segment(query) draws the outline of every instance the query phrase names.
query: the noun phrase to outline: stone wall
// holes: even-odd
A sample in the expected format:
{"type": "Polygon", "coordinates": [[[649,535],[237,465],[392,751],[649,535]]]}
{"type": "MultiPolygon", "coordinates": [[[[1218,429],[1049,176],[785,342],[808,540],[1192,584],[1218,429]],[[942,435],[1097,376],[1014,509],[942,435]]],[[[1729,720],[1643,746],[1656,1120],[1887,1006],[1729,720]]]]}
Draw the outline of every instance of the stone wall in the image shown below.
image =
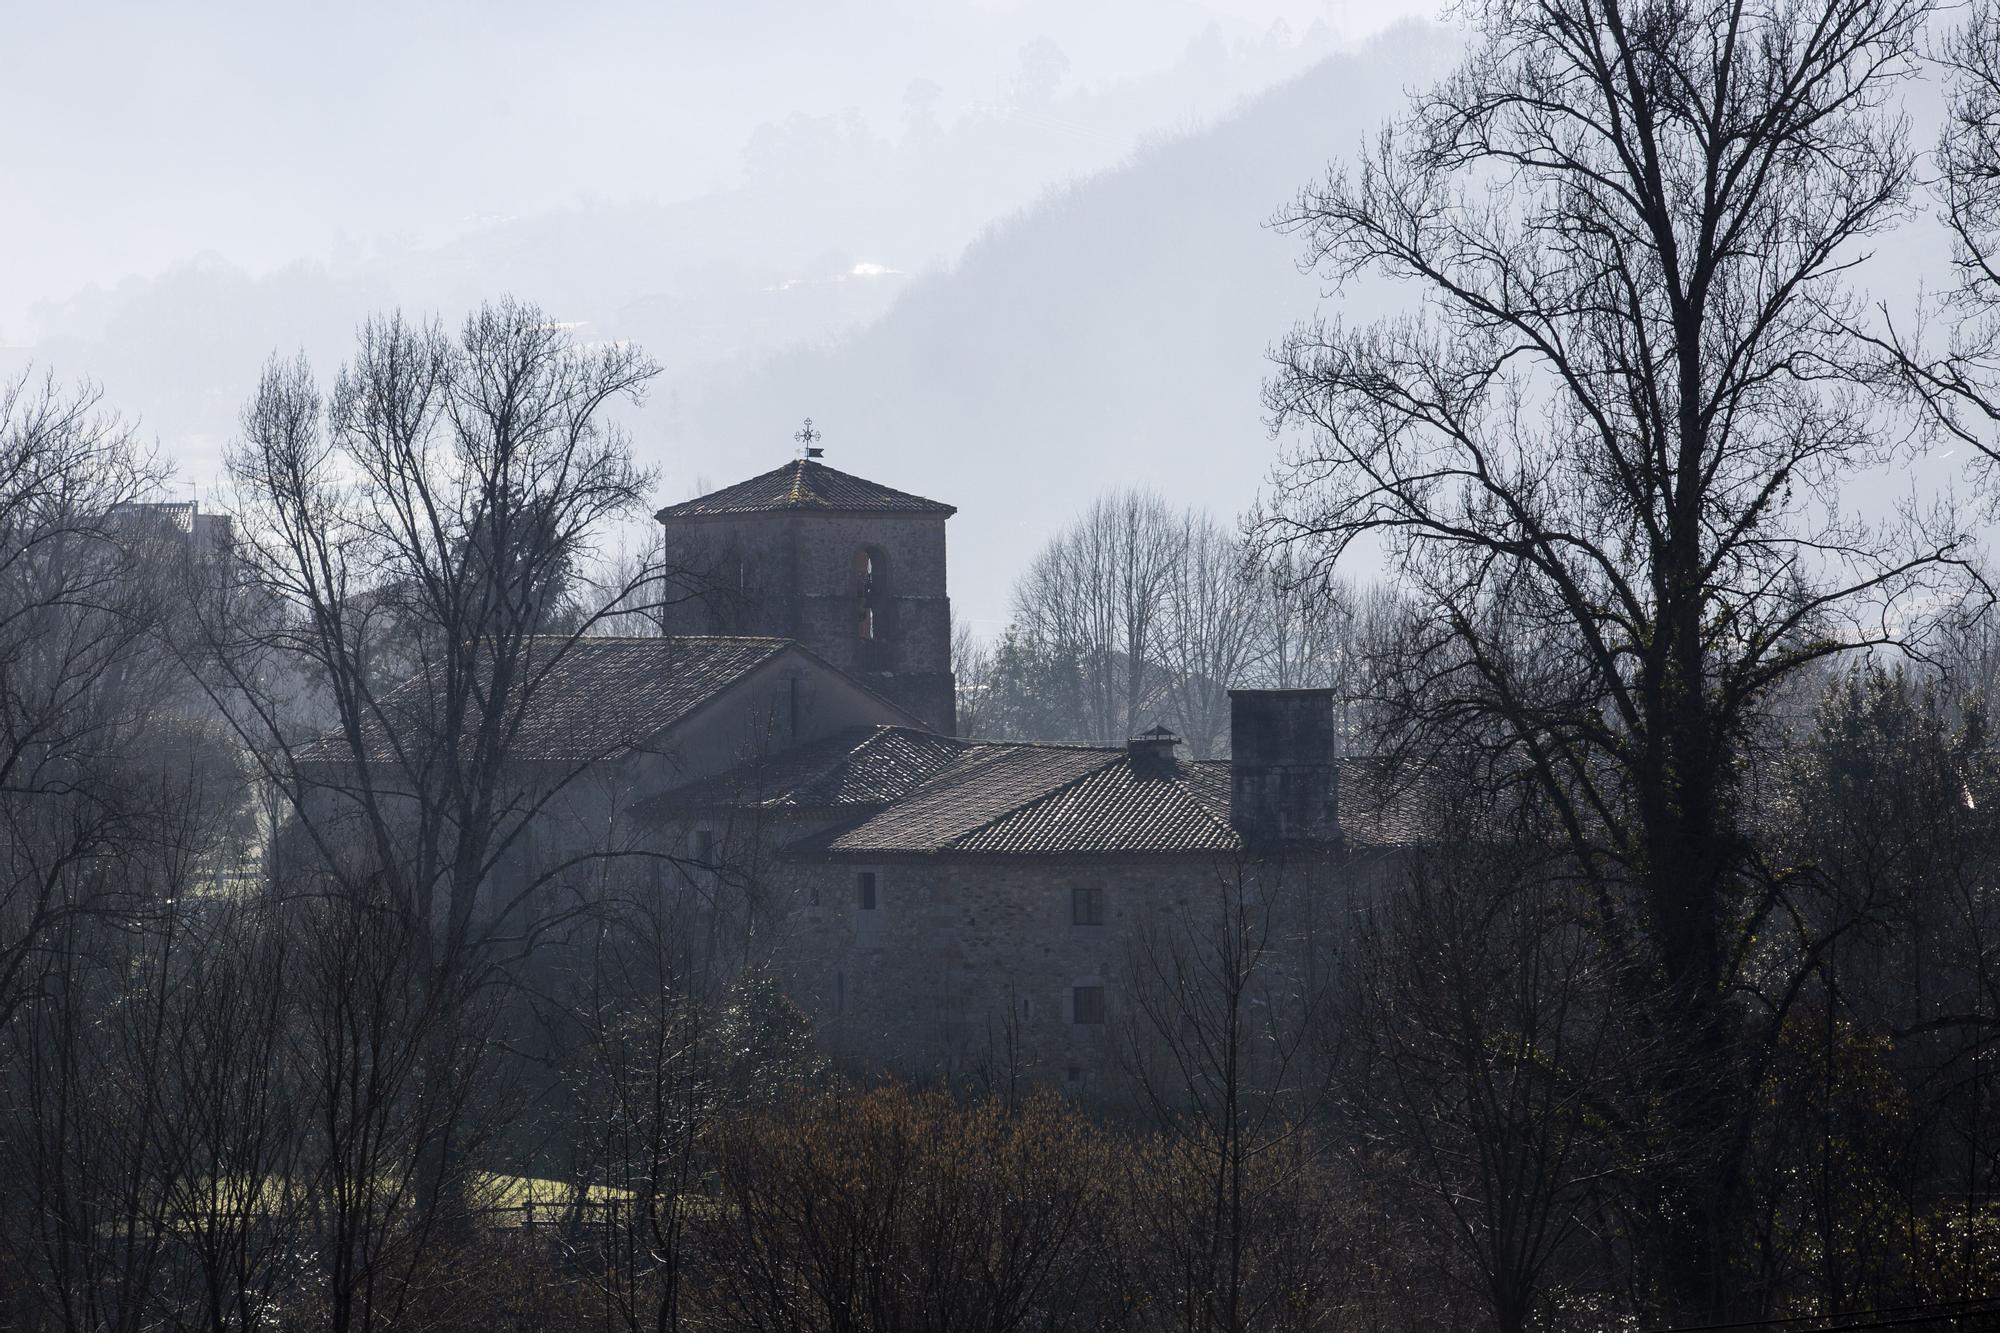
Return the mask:
{"type": "Polygon", "coordinates": [[[1145,969],[1175,948],[1210,944],[1239,872],[1253,911],[1269,912],[1271,951],[1259,983],[1270,993],[1256,1002],[1286,1004],[1304,988],[1334,986],[1351,959],[1359,920],[1399,868],[1399,852],[1371,850],[1244,865],[1206,857],[1085,860],[1044,857],[894,859],[871,864],[789,855],[795,843],[853,818],[826,811],[767,813],[722,809],[649,824],[645,833],[659,848],[684,857],[695,846],[710,848],[721,869],[700,881],[660,886],[715,905],[715,938],[743,951],[721,961],[723,971],[745,965],[769,971],[812,1021],[819,1047],[845,1069],[865,1077],[892,1074],[920,1081],[941,1077],[1022,1093],[1039,1084],[1111,1108],[1135,1101],[1131,1062],[1150,1029],[1136,1009],[1143,987],[1158,998],[1160,979],[1145,969]],[[1076,993],[1079,987],[1102,987],[1103,1022],[1077,1022],[1076,993]],[[1081,888],[1101,891],[1101,923],[1077,923],[1075,892],[1081,888]],[[864,873],[875,875],[873,908],[862,905],[864,873]]]}
{"type": "Polygon", "coordinates": [[[693,569],[706,594],[666,610],[666,632],[773,635],[793,638],[948,735],[955,730],[955,696],[950,669],[950,615],[943,516],[787,512],[671,520],[666,535],[671,557],[693,569]],[[856,554],[871,552],[877,570],[873,594],[864,601],[855,570],[856,554]],[[864,604],[874,612],[874,638],[864,638],[859,631],[864,604]]]}
{"type": "Polygon", "coordinates": [[[799,586],[798,639],[833,663],[920,717],[935,730],[955,734],[955,694],[950,669],[950,605],[947,593],[944,519],[830,514],[802,516],[794,520],[798,552],[799,586]],[[857,554],[866,550],[876,568],[872,590],[864,597],[855,569],[857,554]],[[859,634],[862,608],[874,613],[874,638],[859,634]]]}
{"type": "MultiPolygon", "coordinates": [[[[790,918],[771,921],[771,962],[789,993],[813,1017],[822,1046],[840,1062],[863,1073],[887,1071],[920,1078],[939,1074],[1017,1088],[1044,1083],[1084,1097],[1116,1099],[1128,1090],[1125,1074],[1135,1033],[1137,987],[1159,984],[1145,975],[1147,961],[1214,928],[1225,888],[1240,870],[1207,857],[1131,859],[1100,863],[1024,857],[988,860],[901,860],[872,865],[823,863],[769,872],[784,888],[768,895],[790,918]],[[1102,1022],[1078,1021],[1080,988],[1102,988],[1102,1022]],[[1077,923],[1077,890],[1101,893],[1100,923],[1077,923]],[[874,874],[874,908],[863,907],[863,874],[874,874]]],[[[1352,892],[1377,872],[1369,863],[1350,859],[1290,868],[1268,895],[1260,887],[1247,896],[1278,914],[1274,960],[1307,947],[1332,958],[1352,936],[1352,892]]]]}

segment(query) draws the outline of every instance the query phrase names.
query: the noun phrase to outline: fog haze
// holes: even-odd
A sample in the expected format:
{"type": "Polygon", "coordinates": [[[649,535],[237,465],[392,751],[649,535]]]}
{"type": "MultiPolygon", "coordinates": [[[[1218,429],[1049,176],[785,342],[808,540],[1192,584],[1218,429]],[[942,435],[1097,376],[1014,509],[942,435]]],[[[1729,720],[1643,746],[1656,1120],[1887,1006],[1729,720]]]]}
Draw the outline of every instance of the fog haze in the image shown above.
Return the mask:
{"type": "MultiPolygon", "coordinates": [[[[1265,225],[1276,210],[1450,62],[1459,41],[1422,0],[1122,0],[932,5],[903,0],[705,5],[363,4],[277,9],[230,0],[198,7],[23,7],[0,54],[10,174],[33,185],[34,206],[0,211],[0,369],[30,364],[93,379],[175,459],[181,485],[216,498],[221,456],[259,369],[272,353],[304,349],[329,374],[368,313],[395,308],[451,320],[501,292],[536,301],[592,338],[637,340],[665,369],[629,426],[666,502],[770,468],[791,455],[798,421],[814,416],[833,464],[955,503],[953,591],[961,612],[989,633],[1005,622],[1009,585],[1030,552],[1100,489],[1137,482],[1228,516],[1252,500],[1273,456],[1257,403],[1266,347],[1319,305],[1320,283],[1297,272],[1295,244],[1265,225]]],[[[1327,312],[1365,320],[1394,306],[1362,290],[1327,312]]]]}
{"type": "Polygon", "coordinates": [[[198,6],[14,6],[0,54],[11,175],[35,182],[42,207],[6,210],[0,244],[34,260],[0,289],[0,323],[18,331],[31,305],[207,254],[260,273],[304,258],[346,263],[374,249],[428,245],[553,210],[701,198],[777,169],[812,136],[895,140],[978,113],[1007,113],[1029,131],[987,169],[1019,189],[1119,156],[1140,135],[1194,124],[1246,89],[1287,71],[1239,58],[1244,45],[1303,48],[1357,36],[1422,7],[1421,0],[1365,5],[1317,0],[1116,0],[1080,6],[1027,2],[939,6],[890,0],[712,5],[453,3],[274,7],[223,0],[198,6]],[[1144,108],[1081,107],[1151,78],[1162,83],[1144,108]],[[1238,70],[1203,68],[1215,53],[1234,51],[1238,70]]]}

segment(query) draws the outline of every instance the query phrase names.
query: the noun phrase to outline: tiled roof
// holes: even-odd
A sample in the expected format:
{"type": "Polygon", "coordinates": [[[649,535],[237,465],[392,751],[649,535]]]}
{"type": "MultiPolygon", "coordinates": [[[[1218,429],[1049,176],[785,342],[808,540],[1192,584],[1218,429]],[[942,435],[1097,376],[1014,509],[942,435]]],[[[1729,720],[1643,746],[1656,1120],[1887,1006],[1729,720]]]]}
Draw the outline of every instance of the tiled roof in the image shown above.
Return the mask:
{"type": "Polygon", "coordinates": [[[970,743],[918,729],[886,725],[845,729],[788,751],[746,763],[724,773],[673,789],[639,806],[635,812],[642,819],[683,809],[723,806],[772,809],[825,810],[883,805],[900,798],[961,755],[970,743]]]}
{"type": "Polygon", "coordinates": [[[945,855],[1067,855],[1177,853],[1228,850],[1237,844],[1227,824],[1227,775],[1208,765],[1179,765],[1157,775],[1137,773],[1125,750],[1010,744],[975,744],[904,797],[852,826],[805,841],[796,850],[844,855],[922,854],[945,855]]]}
{"type": "MultiPolygon", "coordinates": [[[[551,639],[548,659],[531,669],[541,673],[510,746],[512,757],[522,761],[583,762],[616,757],[674,723],[792,646],[789,639],[709,636],[551,639]]],[[[439,710],[428,682],[420,675],[397,687],[382,699],[382,709],[406,736],[414,736],[439,710]]],[[[299,752],[304,760],[340,762],[351,758],[346,744],[335,736],[314,741],[299,752]]],[[[392,762],[397,756],[378,720],[363,735],[370,763],[392,762]]]]}
{"type": "Polygon", "coordinates": [[[1220,765],[1219,783],[1209,764],[1183,764],[1173,776],[1150,776],[1121,759],[1007,813],[954,840],[953,850],[979,854],[1224,853],[1241,845],[1228,820],[1229,799],[1227,765],[1220,765]]]}
{"type": "MultiPolygon", "coordinates": [[[[1124,750],[974,743],[928,778],[857,823],[801,841],[793,851],[840,855],[1092,856],[1229,853],[1242,847],[1229,819],[1230,767],[1227,762],[1175,763],[1169,770],[1134,762],[1124,750]]],[[[1397,780],[1382,762],[1363,757],[1338,760],[1340,821],[1347,845],[1355,849],[1408,846],[1437,837],[1420,784],[1397,780]]]]}
{"type": "Polygon", "coordinates": [[[1437,774],[1429,769],[1374,756],[1349,756],[1338,759],[1337,818],[1344,841],[1352,848],[1408,847],[1438,840],[1442,835],[1438,817],[1437,774]]]}
{"type": "Polygon", "coordinates": [[[788,510],[951,515],[957,511],[953,506],[905,492],[842,472],[817,461],[801,459],[715,492],[663,508],[655,515],[659,519],[745,514],[788,510]]]}

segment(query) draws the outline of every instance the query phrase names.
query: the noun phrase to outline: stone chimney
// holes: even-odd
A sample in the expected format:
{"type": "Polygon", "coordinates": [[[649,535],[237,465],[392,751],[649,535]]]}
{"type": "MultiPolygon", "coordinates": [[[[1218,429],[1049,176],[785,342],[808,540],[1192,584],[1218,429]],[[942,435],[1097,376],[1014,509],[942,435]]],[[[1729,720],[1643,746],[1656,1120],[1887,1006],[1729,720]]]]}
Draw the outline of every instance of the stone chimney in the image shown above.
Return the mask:
{"type": "Polygon", "coordinates": [[[1329,689],[1231,689],[1231,822],[1248,847],[1263,847],[1299,843],[1331,844],[1339,841],[1334,693],[1329,689]]]}
{"type": "Polygon", "coordinates": [[[1128,756],[1134,774],[1139,777],[1172,777],[1176,774],[1175,751],[1180,739],[1169,729],[1161,725],[1128,739],[1128,756]]]}

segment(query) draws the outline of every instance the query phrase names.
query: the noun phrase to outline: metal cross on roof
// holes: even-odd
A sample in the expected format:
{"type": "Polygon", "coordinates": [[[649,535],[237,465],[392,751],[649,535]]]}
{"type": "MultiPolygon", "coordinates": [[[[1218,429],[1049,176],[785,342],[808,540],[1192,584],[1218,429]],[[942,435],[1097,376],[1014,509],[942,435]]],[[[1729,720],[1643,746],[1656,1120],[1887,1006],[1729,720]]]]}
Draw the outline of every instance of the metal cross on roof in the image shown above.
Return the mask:
{"type": "Polygon", "coordinates": [[[822,438],[822,433],[815,429],[812,418],[806,417],[802,429],[795,433],[794,437],[803,447],[803,456],[810,459],[822,457],[824,450],[815,446],[817,441],[822,438]]]}

